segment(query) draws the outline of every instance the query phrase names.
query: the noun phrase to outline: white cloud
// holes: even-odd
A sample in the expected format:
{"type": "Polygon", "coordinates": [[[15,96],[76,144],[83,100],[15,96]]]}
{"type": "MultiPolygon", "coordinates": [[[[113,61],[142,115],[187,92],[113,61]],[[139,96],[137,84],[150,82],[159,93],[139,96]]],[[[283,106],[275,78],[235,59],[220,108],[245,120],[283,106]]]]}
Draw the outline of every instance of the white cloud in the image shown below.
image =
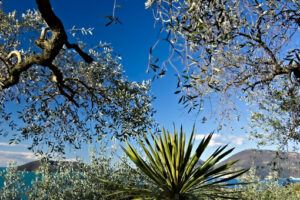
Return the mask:
{"type": "MultiPolygon", "coordinates": [[[[208,133],[207,135],[203,134],[197,134],[195,137],[196,140],[202,140],[203,138],[208,136],[208,133]]],[[[212,137],[212,139],[216,139],[221,137],[221,135],[219,134],[214,134],[212,137]]]]}
{"type": "Polygon", "coordinates": [[[38,157],[33,154],[35,153],[29,152],[20,152],[2,151],[0,149],[0,167],[5,167],[7,166],[9,162],[16,162],[18,166],[38,159],[38,157]]]}
{"type": "Polygon", "coordinates": [[[244,138],[240,137],[236,137],[235,140],[232,141],[232,144],[234,144],[238,146],[244,145],[243,144],[244,138]]]}
{"type": "Polygon", "coordinates": [[[23,144],[11,144],[3,142],[0,142],[0,146],[5,147],[27,147],[27,145],[23,144]]]}
{"type": "Polygon", "coordinates": [[[197,134],[195,137],[196,140],[201,140],[207,135],[201,134],[197,134]]]}
{"type": "Polygon", "coordinates": [[[11,144],[7,143],[0,142],[0,146],[12,146],[14,144],[9,145],[11,144]]]}
{"type": "Polygon", "coordinates": [[[212,139],[208,145],[210,147],[220,146],[225,145],[221,142],[216,142],[216,141],[212,139]]]}
{"type": "MultiPolygon", "coordinates": [[[[35,153],[31,152],[18,152],[6,151],[0,150],[0,167],[7,167],[9,163],[15,162],[17,166],[25,164],[29,162],[41,159],[42,158],[33,154],[35,153]]],[[[52,160],[63,161],[75,162],[78,161],[76,158],[65,158],[63,159],[59,156],[52,155],[52,160]]]]}
{"type": "MultiPolygon", "coordinates": [[[[229,144],[236,146],[240,146],[243,145],[244,141],[244,138],[242,137],[231,135],[225,135],[227,134],[222,135],[218,134],[214,134],[208,146],[211,147],[220,146],[224,145],[229,144]]],[[[196,140],[202,140],[203,138],[208,136],[208,133],[207,135],[203,134],[197,134],[195,137],[196,140]]]]}

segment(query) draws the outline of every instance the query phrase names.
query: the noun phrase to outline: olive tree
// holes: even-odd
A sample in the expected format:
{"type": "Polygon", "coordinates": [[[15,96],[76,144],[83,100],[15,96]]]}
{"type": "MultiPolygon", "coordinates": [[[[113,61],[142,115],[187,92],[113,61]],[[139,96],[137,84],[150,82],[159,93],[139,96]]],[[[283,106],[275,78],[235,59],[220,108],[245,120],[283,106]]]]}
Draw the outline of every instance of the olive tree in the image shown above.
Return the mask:
{"type": "MultiPolygon", "coordinates": [[[[180,101],[191,111],[204,108],[208,99],[213,98],[213,104],[218,100],[226,105],[221,107],[221,113],[231,116],[239,113],[231,112],[236,109],[235,102],[231,103],[236,96],[253,106],[251,114],[251,131],[255,137],[285,144],[289,141],[300,142],[300,95],[299,90],[300,82],[299,27],[300,22],[299,1],[293,0],[205,0],[201,1],[195,0],[147,0],[145,5],[153,9],[155,18],[162,30],[166,32],[161,40],[167,41],[171,47],[170,58],[161,63],[155,56],[156,43],[150,51],[150,67],[156,71],[158,76],[164,74],[170,64],[178,70],[178,86],[179,90],[175,92],[181,95],[180,101]],[[178,61],[174,58],[181,58],[183,68],[178,67],[178,61]]],[[[214,104],[213,108],[220,108],[214,104]]]]}
{"type": "Polygon", "coordinates": [[[141,83],[127,81],[123,74],[123,70],[120,62],[120,57],[115,55],[109,45],[102,42],[85,52],[86,46],[79,38],[83,37],[78,35],[78,30],[82,31],[84,34],[91,33],[91,29],[73,29],[66,31],[61,20],[55,14],[48,0],[35,0],[39,10],[29,10],[19,16],[16,11],[5,13],[2,8],[2,2],[0,10],[0,105],[0,135],[10,136],[12,142],[19,142],[24,139],[30,140],[33,144],[28,148],[41,153],[42,147],[49,146],[51,151],[58,152],[64,152],[65,144],[70,144],[79,149],[83,142],[90,142],[110,132],[119,139],[123,139],[129,136],[141,133],[153,125],[152,116],[154,112],[151,106],[152,96],[149,92],[151,82],[145,81],[141,83]],[[77,43],[69,43],[69,38],[77,43]]]}

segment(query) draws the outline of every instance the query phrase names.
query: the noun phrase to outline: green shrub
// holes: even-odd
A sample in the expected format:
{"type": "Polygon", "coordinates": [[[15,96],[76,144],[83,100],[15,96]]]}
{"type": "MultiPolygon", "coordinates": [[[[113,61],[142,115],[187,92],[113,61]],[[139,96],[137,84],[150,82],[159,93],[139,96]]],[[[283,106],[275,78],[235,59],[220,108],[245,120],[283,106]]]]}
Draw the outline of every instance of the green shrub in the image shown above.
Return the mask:
{"type": "Polygon", "coordinates": [[[2,189],[0,191],[0,199],[3,200],[9,200],[20,199],[23,197],[24,193],[24,192],[27,189],[24,182],[22,181],[24,176],[24,174],[20,172],[17,171],[17,166],[16,168],[15,163],[9,163],[9,164],[6,170],[1,172],[0,173],[0,177],[3,177],[4,181],[4,185],[2,189]]]}
{"type": "Polygon", "coordinates": [[[242,182],[248,182],[249,184],[239,187],[239,190],[242,190],[243,198],[250,200],[294,200],[298,199],[296,194],[291,185],[281,186],[278,182],[278,173],[274,172],[271,175],[272,179],[268,180],[260,180],[255,174],[255,167],[253,167],[248,171],[250,172],[239,180],[242,182]]]}
{"type": "Polygon", "coordinates": [[[300,182],[297,183],[290,186],[292,186],[292,187],[296,192],[299,197],[300,197],[300,182]]]}
{"type": "Polygon", "coordinates": [[[101,144],[101,149],[97,152],[91,151],[91,164],[86,164],[81,161],[78,161],[77,166],[66,164],[59,161],[58,165],[53,167],[49,162],[43,162],[36,174],[38,174],[30,187],[25,185],[22,179],[22,174],[18,172],[16,167],[11,165],[7,167],[7,172],[0,175],[4,177],[5,185],[0,191],[0,200],[8,200],[21,199],[23,196],[30,200],[44,200],[48,199],[55,200],[62,199],[66,200],[71,199],[88,199],[107,200],[110,198],[105,198],[111,191],[112,187],[99,181],[97,177],[105,177],[106,179],[114,182],[132,184],[138,184],[144,182],[144,177],[136,170],[129,166],[127,159],[124,155],[119,162],[115,162],[116,158],[114,147],[112,150],[105,148],[111,145],[105,144],[101,144]]]}

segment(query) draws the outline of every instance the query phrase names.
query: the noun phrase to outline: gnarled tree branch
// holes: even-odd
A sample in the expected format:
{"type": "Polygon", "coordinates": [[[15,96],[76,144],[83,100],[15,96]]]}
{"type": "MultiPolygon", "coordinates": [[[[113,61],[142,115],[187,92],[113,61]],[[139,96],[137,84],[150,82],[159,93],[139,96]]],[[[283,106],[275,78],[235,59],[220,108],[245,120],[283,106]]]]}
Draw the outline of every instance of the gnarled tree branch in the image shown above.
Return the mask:
{"type": "Polygon", "coordinates": [[[33,55],[22,61],[20,54],[16,54],[16,51],[10,52],[9,57],[13,55],[13,54],[17,55],[18,60],[16,64],[12,64],[9,71],[9,78],[3,81],[2,82],[2,87],[3,89],[11,87],[18,84],[20,77],[21,73],[28,70],[32,65],[40,65],[48,68],[53,72],[57,79],[58,88],[62,95],[66,96],[67,98],[78,106],[75,102],[73,98],[74,94],[72,93],[75,91],[70,91],[66,86],[63,80],[63,76],[58,67],[52,64],[52,63],[65,44],[67,48],[73,48],[87,63],[91,63],[93,60],[93,58],[81,50],[77,44],[70,44],[67,39],[67,35],[61,20],[57,17],[53,11],[49,0],[36,0],[37,5],[42,17],[48,25],[48,27],[42,30],[41,35],[34,43],[43,50],[40,54],[33,55]],[[49,29],[52,33],[52,37],[48,40],[46,36],[46,33],[49,29]],[[66,93],[63,88],[69,90],[71,94],[66,93]]]}
{"type": "Polygon", "coordinates": [[[17,58],[17,64],[21,63],[22,62],[21,53],[19,51],[15,50],[11,52],[10,52],[6,58],[9,63],[9,60],[14,54],[17,58]]]}

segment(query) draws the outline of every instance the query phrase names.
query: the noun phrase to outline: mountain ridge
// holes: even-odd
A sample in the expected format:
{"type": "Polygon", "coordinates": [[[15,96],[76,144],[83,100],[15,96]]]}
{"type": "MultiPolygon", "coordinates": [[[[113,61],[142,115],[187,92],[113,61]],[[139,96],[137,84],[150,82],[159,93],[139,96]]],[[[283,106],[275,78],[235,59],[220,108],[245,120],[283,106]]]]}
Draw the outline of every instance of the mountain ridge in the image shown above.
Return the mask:
{"type": "Polygon", "coordinates": [[[220,162],[218,166],[234,160],[238,160],[239,161],[232,166],[233,169],[245,169],[249,168],[253,166],[256,168],[256,174],[259,178],[263,179],[267,178],[270,173],[275,170],[279,172],[279,178],[300,177],[300,154],[296,152],[280,152],[272,150],[248,149],[247,149],[233,155],[226,159],[220,162]]]}
{"type": "MultiPolygon", "coordinates": [[[[30,172],[34,172],[38,171],[39,168],[43,162],[42,160],[35,160],[37,161],[32,161],[16,167],[20,171],[30,172]]],[[[50,166],[50,171],[52,172],[56,171],[56,170],[58,166],[71,165],[73,169],[77,169],[79,164],[78,162],[74,161],[61,161],[49,160],[50,166]]]]}

